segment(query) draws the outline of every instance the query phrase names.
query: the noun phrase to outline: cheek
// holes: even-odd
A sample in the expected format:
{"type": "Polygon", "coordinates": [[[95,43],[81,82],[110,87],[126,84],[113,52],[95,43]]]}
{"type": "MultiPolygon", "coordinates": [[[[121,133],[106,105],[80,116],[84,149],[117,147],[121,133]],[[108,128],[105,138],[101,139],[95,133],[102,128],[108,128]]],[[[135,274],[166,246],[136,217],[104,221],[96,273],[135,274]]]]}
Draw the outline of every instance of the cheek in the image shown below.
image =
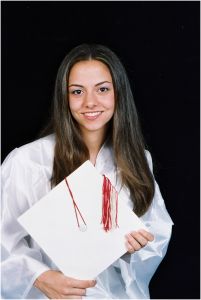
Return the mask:
{"type": "Polygon", "coordinates": [[[113,94],[112,94],[110,95],[109,95],[102,100],[102,104],[108,109],[114,109],[115,105],[115,98],[113,94]]]}
{"type": "Polygon", "coordinates": [[[108,105],[108,107],[114,111],[115,107],[115,99],[113,95],[109,100],[108,105]]]}
{"type": "Polygon", "coordinates": [[[69,108],[71,112],[72,113],[79,109],[79,103],[78,102],[69,100],[69,108]]]}

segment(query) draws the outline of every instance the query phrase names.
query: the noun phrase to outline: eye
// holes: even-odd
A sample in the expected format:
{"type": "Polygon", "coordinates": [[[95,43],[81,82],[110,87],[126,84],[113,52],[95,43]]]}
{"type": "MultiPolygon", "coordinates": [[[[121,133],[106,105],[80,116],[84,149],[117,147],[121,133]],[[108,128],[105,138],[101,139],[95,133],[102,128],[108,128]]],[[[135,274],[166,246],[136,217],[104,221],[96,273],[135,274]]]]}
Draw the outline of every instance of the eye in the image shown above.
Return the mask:
{"type": "Polygon", "coordinates": [[[74,90],[70,91],[71,94],[76,95],[81,95],[83,91],[79,89],[74,90]]]}
{"type": "Polygon", "coordinates": [[[102,93],[104,93],[110,90],[108,89],[110,88],[104,87],[100,87],[99,91],[102,93]]]}

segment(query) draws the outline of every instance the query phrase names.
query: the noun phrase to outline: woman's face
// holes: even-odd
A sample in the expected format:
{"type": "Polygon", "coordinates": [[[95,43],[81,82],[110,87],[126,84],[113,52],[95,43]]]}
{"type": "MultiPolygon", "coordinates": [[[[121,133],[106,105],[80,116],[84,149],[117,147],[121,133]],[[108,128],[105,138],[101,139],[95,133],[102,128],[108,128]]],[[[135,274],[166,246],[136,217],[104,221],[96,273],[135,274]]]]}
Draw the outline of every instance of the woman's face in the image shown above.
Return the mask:
{"type": "Polygon", "coordinates": [[[87,61],[82,61],[75,64],[72,68],[69,75],[68,89],[69,97],[69,106],[72,114],[74,118],[78,123],[83,133],[96,132],[104,132],[108,122],[112,117],[114,113],[115,101],[114,93],[114,89],[112,79],[110,72],[107,66],[103,63],[99,61],[95,60],[91,60],[87,61]]]}

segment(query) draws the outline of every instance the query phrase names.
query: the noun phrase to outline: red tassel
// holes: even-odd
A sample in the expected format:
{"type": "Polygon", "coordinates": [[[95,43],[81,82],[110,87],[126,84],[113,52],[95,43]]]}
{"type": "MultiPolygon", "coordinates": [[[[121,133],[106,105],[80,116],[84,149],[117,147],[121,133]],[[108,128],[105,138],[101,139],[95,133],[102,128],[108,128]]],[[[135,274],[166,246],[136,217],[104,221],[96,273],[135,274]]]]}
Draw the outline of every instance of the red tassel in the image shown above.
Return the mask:
{"type": "Polygon", "coordinates": [[[103,196],[102,207],[102,217],[101,224],[103,224],[103,228],[106,232],[110,230],[114,227],[117,227],[118,225],[118,194],[114,187],[112,185],[109,179],[104,175],[103,174],[104,179],[103,180],[103,185],[102,192],[103,196]],[[114,224],[115,222],[115,226],[114,224]]]}

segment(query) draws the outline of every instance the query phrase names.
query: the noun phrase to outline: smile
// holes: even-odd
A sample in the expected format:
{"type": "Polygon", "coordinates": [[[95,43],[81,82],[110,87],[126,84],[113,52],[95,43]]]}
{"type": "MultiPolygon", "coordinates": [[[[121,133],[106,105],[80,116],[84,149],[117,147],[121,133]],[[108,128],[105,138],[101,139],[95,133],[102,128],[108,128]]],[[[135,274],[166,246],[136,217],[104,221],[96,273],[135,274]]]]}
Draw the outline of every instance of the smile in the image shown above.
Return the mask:
{"type": "Polygon", "coordinates": [[[86,116],[97,116],[101,114],[103,112],[99,111],[97,112],[90,112],[82,113],[86,116]]]}
{"type": "Polygon", "coordinates": [[[98,111],[94,112],[86,112],[81,114],[83,114],[85,118],[92,120],[97,118],[98,117],[102,114],[102,111],[98,111]]]}

